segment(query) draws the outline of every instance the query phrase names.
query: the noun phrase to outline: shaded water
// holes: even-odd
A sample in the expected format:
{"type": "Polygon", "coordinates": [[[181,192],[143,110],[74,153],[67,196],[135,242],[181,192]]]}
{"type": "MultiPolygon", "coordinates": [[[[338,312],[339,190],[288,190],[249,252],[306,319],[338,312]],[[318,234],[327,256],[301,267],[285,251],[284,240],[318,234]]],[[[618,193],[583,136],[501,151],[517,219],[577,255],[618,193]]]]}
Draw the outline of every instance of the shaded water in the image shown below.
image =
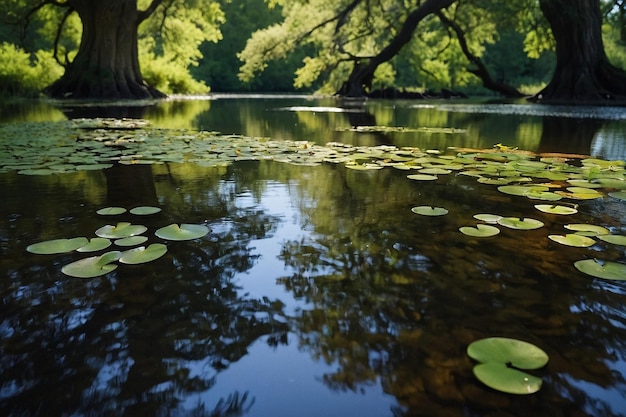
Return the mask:
{"type": "MultiPolygon", "coordinates": [[[[237,162],[227,167],[201,167],[193,164],[117,165],[110,169],[43,176],[18,175],[15,171],[1,172],[0,281],[0,414],[20,416],[140,415],[353,416],[621,416],[626,408],[626,284],[588,277],[574,268],[573,261],[593,257],[625,263],[625,247],[600,243],[588,248],[569,248],[550,241],[546,235],[563,233],[563,225],[570,222],[599,224],[626,235],[626,202],[615,199],[581,201],[575,219],[536,212],[530,199],[506,195],[467,176],[451,174],[429,183],[407,180],[407,172],[387,168],[377,171],[352,171],[339,165],[295,166],[264,160],[237,162]],[[169,253],[153,263],[121,267],[104,277],[82,280],[62,275],[60,267],[80,257],[73,255],[31,255],[24,248],[40,240],[86,235],[113,221],[139,221],[128,214],[109,219],[95,214],[96,209],[108,206],[159,205],[163,212],[140,220],[151,230],[172,223],[203,223],[212,229],[206,238],[168,244],[169,253]],[[512,337],[534,343],[550,355],[548,366],[534,373],[544,379],[542,390],[528,397],[503,394],[485,387],[474,378],[466,348],[471,341],[490,336],[512,337]],[[472,223],[476,212],[540,218],[547,226],[533,231],[502,230],[501,235],[483,240],[460,235],[458,228],[472,223]],[[442,218],[419,217],[409,210],[415,205],[438,205],[451,211],[442,218]]],[[[570,152],[624,160],[626,120],[621,109],[548,109],[511,103],[502,105],[450,102],[388,102],[348,103],[349,111],[337,111],[346,104],[331,99],[275,98],[170,101],[131,113],[151,120],[155,127],[200,129],[272,138],[373,145],[418,146],[425,149],[490,148],[495,142],[539,152],[570,152]],[[352,126],[428,127],[433,129],[410,133],[345,131],[352,126]]],[[[99,108],[58,109],[46,103],[4,115],[4,122],[61,119],[103,111],[99,108]]]]}

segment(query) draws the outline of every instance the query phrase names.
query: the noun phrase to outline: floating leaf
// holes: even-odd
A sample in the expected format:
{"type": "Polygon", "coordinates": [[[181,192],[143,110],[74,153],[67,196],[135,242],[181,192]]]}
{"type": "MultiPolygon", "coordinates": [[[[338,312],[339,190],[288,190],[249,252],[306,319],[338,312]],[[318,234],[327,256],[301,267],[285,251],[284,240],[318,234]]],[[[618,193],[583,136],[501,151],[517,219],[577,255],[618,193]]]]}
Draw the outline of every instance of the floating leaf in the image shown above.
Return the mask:
{"type": "Polygon", "coordinates": [[[609,193],[609,197],[610,196],[617,199],[624,200],[626,201],[626,191],[620,191],[618,192],[613,192],[609,193]]]}
{"type": "Polygon", "coordinates": [[[548,361],[548,355],[540,348],[530,343],[516,339],[499,337],[491,337],[472,342],[467,348],[467,352],[470,357],[481,363],[496,362],[508,364],[520,369],[538,369],[546,365],[548,361]]]}
{"type": "Polygon", "coordinates": [[[87,245],[85,245],[77,249],[78,252],[94,252],[102,250],[108,248],[112,244],[110,240],[106,238],[92,238],[87,245]]]}
{"type": "Polygon", "coordinates": [[[108,225],[104,226],[96,230],[95,234],[100,237],[114,239],[127,237],[137,235],[144,233],[147,229],[147,227],[140,225],[133,225],[128,222],[118,222],[116,226],[108,225]]]}
{"type": "Polygon", "coordinates": [[[148,246],[147,248],[143,246],[138,248],[136,248],[123,252],[119,260],[121,263],[128,264],[138,264],[150,262],[164,255],[167,251],[167,246],[163,244],[159,243],[155,243],[148,246]]]}
{"type": "Polygon", "coordinates": [[[417,206],[412,208],[411,211],[417,214],[428,216],[440,216],[448,214],[449,211],[447,209],[440,207],[421,206],[417,206]]]}
{"type": "Polygon", "coordinates": [[[154,233],[158,237],[167,240],[176,240],[174,241],[190,240],[202,237],[209,233],[209,229],[207,226],[194,224],[181,224],[180,226],[176,224],[173,224],[159,229],[154,233]]]}
{"type": "Polygon", "coordinates": [[[29,245],[26,249],[29,252],[35,254],[56,254],[72,252],[83,246],[87,245],[89,241],[86,237],[75,237],[77,238],[65,239],[57,239],[45,241],[29,245]]]}
{"type": "Polygon", "coordinates": [[[549,235],[548,238],[557,243],[568,246],[577,247],[588,247],[593,245],[596,243],[594,239],[586,236],[575,234],[568,234],[564,235],[549,235]]]}
{"type": "Polygon", "coordinates": [[[104,275],[116,269],[117,265],[111,263],[118,260],[122,253],[118,251],[112,251],[99,256],[82,259],[64,266],[61,271],[67,275],[78,278],[90,278],[104,275]]]}
{"type": "Polygon", "coordinates": [[[492,214],[477,214],[473,216],[475,219],[483,221],[487,223],[493,224],[497,224],[498,220],[500,220],[503,216],[492,214]]]}
{"type": "Polygon", "coordinates": [[[539,204],[534,206],[538,210],[546,213],[564,215],[568,215],[577,213],[579,211],[575,208],[566,206],[558,205],[543,204],[539,204]]]}
{"type": "Polygon", "coordinates": [[[599,261],[595,259],[587,259],[585,260],[581,260],[574,263],[575,267],[580,271],[586,274],[599,278],[613,280],[626,280],[626,264],[608,261],[599,261]]]}
{"type": "Polygon", "coordinates": [[[505,185],[498,187],[498,191],[506,194],[520,196],[526,196],[531,193],[536,195],[543,192],[550,192],[548,187],[533,185],[527,186],[529,185],[505,185]]]}
{"type": "Polygon", "coordinates": [[[474,237],[489,237],[494,236],[500,233],[500,230],[496,227],[488,225],[481,224],[477,224],[476,227],[471,227],[467,226],[459,228],[460,232],[466,235],[474,237]]]}
{"type": "Polygon", "coordinates": [[[532,394],[540,390],[542,383],[542,379],[517,369],[509,367],[504,363],[489,362],[477,365],[473,368],[473,372],[477,379],[491,388],[505,393],[521,395],[528,394],[532,394]]]}
{"type": "Polygon", "coordinates": [[[117,215],[125,213],[127,211],[125,208],[121,207],[106,207],[96,211],[97,214],[102,215],[117,215]]]}
{"type": "Polygon", "coordinates": [[[412,180],[425,181],[429,181],[436,180],[439,178],[435,175],[421,174],[411,174],[413,175],[409,175],[406,177],[412,180]]]}
{"type": "Polygon", "coordinates": [[[614,235],[610,234],[612,235],[598,235],[597,237],[601,240],[612,244],[626,246],[626,236],[622,235],[614,235]]]}
{"type": "Polygon", "coordinates": [[[538,220],[530,218],[503,217],[496,222],[500,225],[513,229],[526,230],[538,229],[544,226],[544,223],[538,220]]]}
{"type": "Polygon", "coordinates": [[[118,239],[114,241],[115,244],[119,246],[133,246],[141,244],[145,242],[148,238],[144,236],[129,236],[129,237],[118,239]]]}
{"type": "Polygon", "coordinates": [[[149,215],[159,213],[162,209],[158,207],[146,206],[140,206],[134,208],[130,210],[130,213],[136,215],[149,215]]]}
{"type": "Polygon", "coordinates": [[[575,231],[577,234],[585,236],[592,236],[607,235],[611,232],[609,230],[603,227],[595,225],[585,224],[568,224],[563,227],[569,230],[575,231]]]}

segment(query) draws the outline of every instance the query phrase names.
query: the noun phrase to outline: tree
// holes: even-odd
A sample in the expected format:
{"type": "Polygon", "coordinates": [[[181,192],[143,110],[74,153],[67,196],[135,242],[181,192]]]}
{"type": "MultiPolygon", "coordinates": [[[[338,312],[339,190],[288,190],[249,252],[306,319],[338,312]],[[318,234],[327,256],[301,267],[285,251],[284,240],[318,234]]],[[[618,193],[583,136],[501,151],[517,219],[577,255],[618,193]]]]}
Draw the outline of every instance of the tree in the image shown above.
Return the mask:
{"type": "MultiPolygon", "coordinates": [[[[221,35],[217,28],[224,19],[218,3],[211,0],[97,0],[43,0],[36,3],[27,14],[26,22],[33,15],[48,6],[57,6],[66,10],[58,24],[58,35],[55,41],[55,51],[64,24],[69,16],[76,12],[82,24],[80,45],[75,55],[66,52],[65,74],[46,90],[49,95],[56,98],[76,98],[131,99],[160,98],[166,96],[163,92],[145,82],[139,64],[139,43],[145,44],[151,51],[150,62],[158,61],[162,65],[174,64],[176,68],[185,70],[190,65],[194,65],[199,58],[198,47],[201,42],[208,40],[217,41],[221,35]],[[139,36],[139,25],[143,23],[149,33],[143,40],[139,36]],[[138,3],[144,7],[140,10],[138,3]]],[[[169,79],[162,83],[167,86],[169,79]]]]}
{"type": "Polygon", "coordinates": [[[533,98],[538,102],[609,102],[626,100],[626,72],[612,65],[606,56],[602,36],[602,20],[600,0],[540,0],[540,7],[550,25],[556,44],[556,66],[552,79],[548,85],[533,98]]]}

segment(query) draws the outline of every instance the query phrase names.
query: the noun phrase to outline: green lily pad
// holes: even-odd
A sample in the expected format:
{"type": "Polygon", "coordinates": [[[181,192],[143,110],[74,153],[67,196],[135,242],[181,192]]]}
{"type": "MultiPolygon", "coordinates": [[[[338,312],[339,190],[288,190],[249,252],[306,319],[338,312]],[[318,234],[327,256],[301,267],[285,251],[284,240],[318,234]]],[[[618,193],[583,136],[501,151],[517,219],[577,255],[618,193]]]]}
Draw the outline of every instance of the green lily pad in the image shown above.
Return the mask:
{"type": "Polygon", "coordinates": [[[496,222],[500,225],[513,229],[524,230],[528,230],[537,229],[543,227],[544,223],[538,220],[530,218],[503,217],[496,222]]]}
{"type": "Polygon", "coordinates": [[[112,251],[99,256],[90,257],[65,265],[61,270],[64,274],[78,278],[90,278],[104,275],[116,269],[119,266],[111,263],[118,260],[121,256],[121,252],[117,251],[112,251]]]}
{"type": "Polygon", "coordinates": [[[130,213],[136,215],[149,215],[159,213],[162,209],[158,207],[146,206],[140,206],[134,208],[130,210],[130,213]]]}
{"type": "Polygon", "coordinates": [[[144,233],[147,229],[147,227],[140,225],[133,225],[128,222],[118,222],[116,226],[108,225],[104,226],[96,230],[95,234],[100,237],[112,239],[123,238],[138,235],[144,233]]]}
{"type": "Polygon", "coordinates": [[[474,237],[489,237],[494,236],[500,233],[500,230],[496,227],[488,225],[482,224],[477,224],[476,227],[471,227],[467,226],[459,228],[460,232],[466,235],[474,237]]]}
{"type": "Polygon", "coordinates": [[[579,211],[575,208],[561,205],[539,204],[534,206],[538,210],[546,213],[564,215],[568,215],[577,213],[579,211]]]}
{"type": "Polygon", "coordinates": [[[110,240],[106,238],[91,238],[89,243],[77,249],[78,252],[94,252],[102,250],[108,248],[112,244],[110,240]]]}
{"type": "Polygon", "coordinates": [[[516,339],[499,337],[491,337],[472,342],[467,348],[467,352],[470,357],[479,362],[483,363],[498,362],[496,363],[509,364],[516,368],[529,370],[534,369],[538,369],[546,365],[548,361],[548,355],[540,348],[530,343],[516,339]]]}
{"type": "Polygon", "coordinates": [[[127,211],[125,208],[121,207],[106,207],[96,211],[97,214],[102,215],[117,215],[125,213],[127,211]]]}
{"type": "Polygon", "coordinates": [[[114,241],[115,245],[120,246],[133,246],[141,244],[145,242],[148,238],[144,236],[129,236],[129,237],[118,239],[114,241]]]}
{"type": "Polygon", "coordinates": [[[626,201],[626,191],[620,191],[616,192],[612,192],[608,194],[609,196],[617,199],[624,200],[626,201]]]}
{"type": "Polygon", "coordinates": [[[447,209],[440,207],[422,206],[412,207],[411,211],[417,214],[428,216],[442,216],[448,214],[449,211],[447,209]]]}
{"type": "Polygon", "coordinates": [[[477,214],[473,216],[475,219],[483,221],[487,223],[493,224],[497,224],[498,220],[500,220],[503,216],[493,214],[481,213],[482,214],[477,214]]]}
{"type": "Polygon", "coordinates": [[[549,235],[548,238],[557,243],[568,246],[577,247],[588,247],[593,245],[596,243],[594,239],[586,236],[575,234],[568,234],[564,235],[549,235]]]}
{"type": "Polygon", "coordinates": [[[121,263],[128,264],[138,264],[150,262],[164,255],[167,251],[167,246],[160,243],[150,244],[147,248],[143,246],[142,247],[131,249],[122,253],[122,255],[119,260],[121,263]]]}
{"type": "Polygon", "coordinates": [[[29,252],[35,254],[56,254],[72,252],[83,246],[87,245],[89,241],[86,237],[75,237],[77,238],[65,239],[57,239],[40,242],[30,245],[25,249],[29,252]]]}
{"type": "Polygon", "coordinates": [[[421,174],[411,174],[413,175],[409,175],[406,177],[412,180],[425,181],[429,181],[436,180],[439,178],[435,175],[421,174]]]}
{"type": "Polygon", "coordinates": [[[489,362],[477,365],[473,368],[473,372],[477,379],[491,388],[505,393],[521,395],[536,393],[542,387],[542,379],[517,369],[509,367],[504,363],[489,362]]]}
{"type": "Polygon", "coordinates": [[[531,192],[534,196],[544,192],[550,192],[548,187],[533,185],[505,185],[497,188],[500,192],[511,195],[522,196],[528,196],[531,192]]]}
{"type": "Polygon", "coordinates": [[[599,261],[595,259],[587,259],[585,260],[580,260],[574,263],[574,266],[580,271],[586,274],[599,278],[613,280],[618,280],[622,281],[626,280],[626,264],[608,261],[599,261]]]}
{"type": "Polygon", "coordinates": [[[585,236],[593,236],[606,235],[611,234],[609,230],[601,226],[594,225],[588,224],[568,224],[564,226],[566,229],[574,231],[577,234],[585,236]]]}
{"type": "Polygon", "coordinates": [[[176,224],[173,224],[159,229],[154,233],[158,237],[167,240],[173,240],[177,241],[190,240],[200,238],[209,233],[209,229],[207,226],[194,224],[181,224],[180,226],[176,224]]]}
{"type": "Polygon", "coordinates": [[[614,235],[610,234],[612,235],[602,235],[596,236],[601,240],[612,244],[626,246],[626,236],[622,235],[614,235]]]}

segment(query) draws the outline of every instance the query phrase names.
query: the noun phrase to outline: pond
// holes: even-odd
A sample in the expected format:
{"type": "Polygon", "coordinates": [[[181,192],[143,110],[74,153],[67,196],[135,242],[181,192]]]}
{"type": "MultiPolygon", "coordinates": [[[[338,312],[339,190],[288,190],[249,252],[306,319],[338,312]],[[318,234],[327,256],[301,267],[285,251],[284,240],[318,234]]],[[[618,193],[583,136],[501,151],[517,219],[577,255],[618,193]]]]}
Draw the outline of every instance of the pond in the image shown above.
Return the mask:
{"type": "MultiPolygon", "coordinates": [[[[626,235],[626,112],[619,108],[550,107],[516,102],[460,101],[358,101],[306,96],[215,96],[208,98],[177,98],[144,106],[105,105],[101,103],[13,102],[0,105],[0,194],[2,198],[0,232],[0,415],[9,416],[448,416],[624,416],[626,406],[626,245],[621,235],[626,235]],[[103,251],[39,254],[26,251],[31,244],[55,239],[92,238],[105,226],[120,227],[121,222],[144,226],[147,245],[164,245],[167,251],[148,263],[123,263],[115,256],[113,271],[90,278],[76,278],[61,271],[72,262],[109,252],[133,250],[117,242],[103,251]],[[550,358],[545,366],[525,371],[541,380],[540,390],[528,395],[511,394],[484,384],[472,371],[478,362],[467,354],[470,343],[491,337],[519,339],[538,347],[550,358]],[[158,230],[173,223],[206,226],[209,234],[184,240],[168,239],[158,230]],[[459,229],[472,227],[476,231],[497,229],[497,236],[470,236],[459,229]],[[127,210],[145,206],[161,209],[146,216],[127,210]],[[106,207],[123,207],[123,214],[98,214],[106,207]],[[595,276],[597,270],[611,269],[611,276],[595,276]],[[576,239],[555,237],[576,233],[576,239]]],[[[508,362],[507,369],[524,368],[508,362]]]]}

